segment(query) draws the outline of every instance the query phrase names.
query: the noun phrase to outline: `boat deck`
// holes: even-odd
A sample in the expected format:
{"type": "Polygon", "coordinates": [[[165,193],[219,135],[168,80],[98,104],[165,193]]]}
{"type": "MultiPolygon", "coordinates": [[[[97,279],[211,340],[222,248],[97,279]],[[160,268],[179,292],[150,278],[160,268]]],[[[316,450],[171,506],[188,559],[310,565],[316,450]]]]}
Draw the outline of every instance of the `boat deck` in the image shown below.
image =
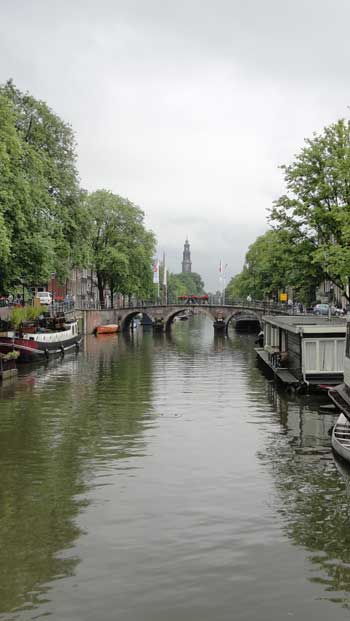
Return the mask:
{"type": "Polygon", "coordinates": [[[276,377],[282,382],[287,385],[296,385],[300,383],[298,379],[287,369],[282,367],[276,367],[272,365],[269,359],[268,354],[263,348],[255,348],[255,350],[260,359],[271,369],[276,377]]]}
{"type": "Polygon", "coordinates": [[[349,394],[349,390],[345,384],[341,384],[335,388],[330,389],[328,394],[337,407],[341,410],[348,419],[350,419],[350,409],[349,394]]]}

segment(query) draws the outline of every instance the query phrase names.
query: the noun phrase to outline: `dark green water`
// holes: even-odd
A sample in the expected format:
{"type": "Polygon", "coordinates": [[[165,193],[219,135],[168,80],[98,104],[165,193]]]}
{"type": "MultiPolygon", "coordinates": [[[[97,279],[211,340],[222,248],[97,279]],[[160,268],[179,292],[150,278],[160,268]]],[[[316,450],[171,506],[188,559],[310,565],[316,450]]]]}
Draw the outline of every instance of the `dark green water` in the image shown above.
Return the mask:
{"type": "Polygon", "coordinates": [[[322,414],[315,400],[292,401],[279,394],[255,366],[254,337],[232,333],[228,340],[214,340],[211,323],[196,316],[188,322],[177,322],[171,339],[136,332],[130,339],[120,335],[86,339],[85,351],[39,368],[23,368],[18,379],[0,389],[0,620],[27,620],[49,616],[56,621],[193,621],[310,619],[348,619],[350,598],[350,504],[347,473],[340,473],[331,453],[328,431],[335,417],[322,414]]]}

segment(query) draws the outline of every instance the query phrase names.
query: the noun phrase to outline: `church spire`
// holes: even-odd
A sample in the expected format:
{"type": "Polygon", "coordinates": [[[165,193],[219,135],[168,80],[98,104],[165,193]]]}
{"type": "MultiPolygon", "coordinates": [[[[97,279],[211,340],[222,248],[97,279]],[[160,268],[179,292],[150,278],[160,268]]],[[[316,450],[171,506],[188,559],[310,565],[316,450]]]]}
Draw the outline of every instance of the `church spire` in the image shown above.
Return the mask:
{"type": "Polygon", "coordinates": [[[188,236],[187,235],[186,240],[184,246],[183,254],[182,269],[182,273],[191,273],[191,267],[192,265],[191,260],[191,256],[190,245],[188,240],[188,236]]]}

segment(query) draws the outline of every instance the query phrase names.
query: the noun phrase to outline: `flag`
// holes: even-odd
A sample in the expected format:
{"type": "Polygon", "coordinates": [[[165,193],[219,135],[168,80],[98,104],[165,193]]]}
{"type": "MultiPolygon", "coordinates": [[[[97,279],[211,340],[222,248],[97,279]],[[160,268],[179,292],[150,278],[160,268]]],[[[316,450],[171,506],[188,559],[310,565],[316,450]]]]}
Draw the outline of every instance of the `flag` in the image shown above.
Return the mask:
{"type": "Polygon", "coordinates": [[[222,271],[222,262],[220,259],[219,268],[219,272],[221,275],[222,271]]]}
{"type": "Polygon", "coordinates": [[[158,259],[154,262],[153,267],[153,283],[155,284],[159,284],[159,261],[158,259]]]}
{"type": "Polygon", "coordinates": [[[165,252],[163,255],[163,286],[166,287],[167,285],[167,271],[165,257],[165,252]]]}

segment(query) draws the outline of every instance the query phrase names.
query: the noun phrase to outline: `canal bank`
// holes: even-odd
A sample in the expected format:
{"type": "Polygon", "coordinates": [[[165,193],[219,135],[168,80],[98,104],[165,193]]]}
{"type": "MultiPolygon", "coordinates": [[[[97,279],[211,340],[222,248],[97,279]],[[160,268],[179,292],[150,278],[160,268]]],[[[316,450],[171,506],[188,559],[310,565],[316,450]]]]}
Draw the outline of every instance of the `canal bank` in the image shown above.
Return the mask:
{"type": "Polygon", "coordinates": [[[169,617],[177,621],[250,619],[277,620],[288,616],[344,619],[350,591],[347,518],[348,510],[347,484],[338,472],[331,453],[328,431],[335,417],[320,413],[319,402],[306,397],[291,399],[275,390],[255,366],[254,337],[230,332],[228,339],[214,337],[211,322],[199,316],[175,324],[172,335],[142,334],[142,330],[103,338],[85,337],[84,351],[35,369],[21,368],[17,383],[1,387],[0,478],[0,539],[2,543],[0,619],[25,621],[39,615],[50,615],[53,620],[97,620],[151,621],[169,617]]]}

